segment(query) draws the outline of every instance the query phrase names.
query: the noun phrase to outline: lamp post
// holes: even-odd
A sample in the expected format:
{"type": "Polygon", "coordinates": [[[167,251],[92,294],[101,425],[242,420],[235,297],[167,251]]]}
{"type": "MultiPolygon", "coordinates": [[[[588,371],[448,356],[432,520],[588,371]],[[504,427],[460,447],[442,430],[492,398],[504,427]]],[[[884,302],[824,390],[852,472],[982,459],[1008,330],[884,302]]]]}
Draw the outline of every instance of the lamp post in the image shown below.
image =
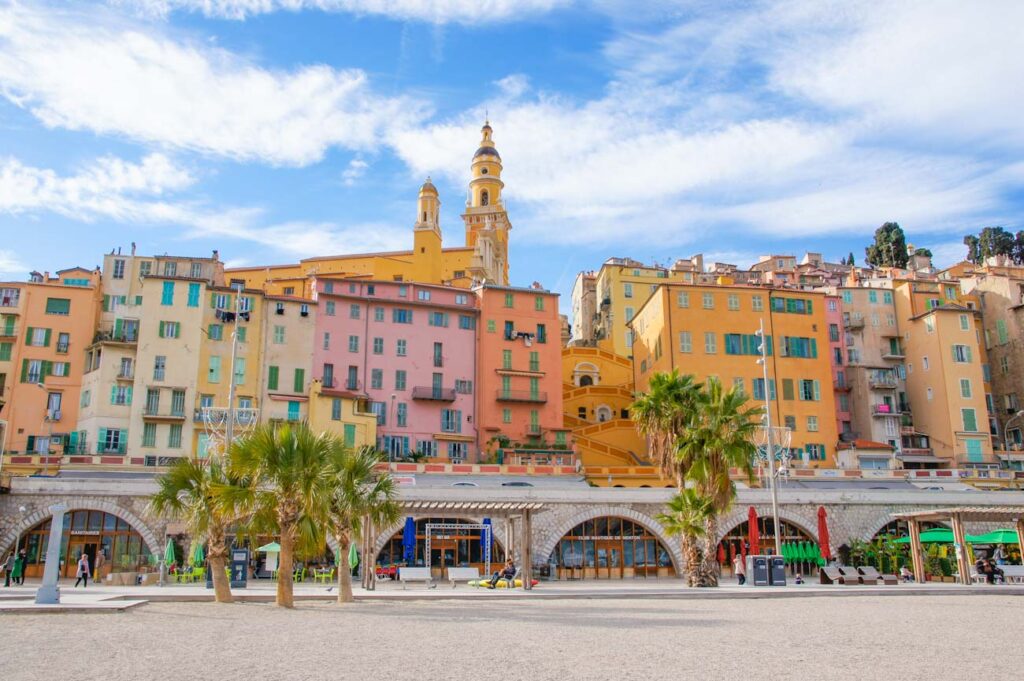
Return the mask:
{"type": "Polygon", "coordinates": [[[1011,429],[1010,425],[1015,420],[1024,417],[1024,410],[1019,410],[1007,420],[1003,428],[1004,445],[1008,451],[1009,447],[1008,434],[1011,429]]]}
{"type": "Polygon", "coordinates": [[[767,344],[764,332],[764,322],[761,318],[758,329],[754,334],[760,338],[761,357],[756,362],[761,365],[763,373],[765,409],[764,416],[767,443],[766,450],[769,472],[769,485],[771,497],[774,531],[775,555],[781,555],[781,532],[778,508],[778,498],[775,477],[775,455],[772,434],[770,406],[770,395],[767,358],[767,344]]]}

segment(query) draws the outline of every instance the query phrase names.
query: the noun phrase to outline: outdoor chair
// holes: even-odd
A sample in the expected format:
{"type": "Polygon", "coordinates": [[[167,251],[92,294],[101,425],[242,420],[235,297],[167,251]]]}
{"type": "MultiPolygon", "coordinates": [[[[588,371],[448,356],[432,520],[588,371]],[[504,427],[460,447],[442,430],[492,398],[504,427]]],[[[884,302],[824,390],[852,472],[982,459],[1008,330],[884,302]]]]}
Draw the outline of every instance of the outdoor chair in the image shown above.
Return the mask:
{"type": "Polygon", "coordinates": [[[329,572],[325,571],[315,573],[314,577],[315,581],[325,583],[325,584],[333,581],[336,573],[336,568],[331,568],[329,572]]]}
{"type": "Polygon", "coordinates": [[[306,572],[305,567],[294,570],[293,575],[293,581],[297,583],[305,582],[306,572]]]}
{"type": "Polygon", "coordinates": [[[821,584],[826,585],[838,585],[843,583],[843,576],[836,567],[822,567],[819,571],[819,579],[821,584]]]}
{"type": "Polygon", "coordinates": [[[871,583],[876,585],[879,581],[886,585],[896,585],[900,582],[896,574],[880,574],[877,569],[872,566],[862,566],[857,569],[862,577],[865,584],[871,583]]]}
{"type": "Polygon", "coordinates": [[[844,579],[840,582],[844,585],[858,585],[866,583],[858,572],[856,568],[847,566],[837,568],[844,579]]]}

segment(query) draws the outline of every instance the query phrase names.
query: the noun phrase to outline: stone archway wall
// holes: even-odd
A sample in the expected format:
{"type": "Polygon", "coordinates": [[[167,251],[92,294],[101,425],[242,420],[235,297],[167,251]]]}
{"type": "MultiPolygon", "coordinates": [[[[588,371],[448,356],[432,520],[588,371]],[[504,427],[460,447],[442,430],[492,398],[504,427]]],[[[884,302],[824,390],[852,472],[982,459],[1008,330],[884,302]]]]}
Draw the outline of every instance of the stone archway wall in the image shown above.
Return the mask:
{"type": "Polygon", "coordinates": [[[541,561],[546,562],[557,544],[568,532],[581,523],[598,517],[609,516],[625,518],[635,521],[657,538],[668,552],[677,576],[682,576],[684,563],[679,542],[668,536],[660,524],[652,517],[660,508],[640,509],[625,505],[610,505],[596,506],[567,506],[538,513],[533,517],[534,533],[532,538],[534,562],[541,561]]]}
{"type": "Polygon", "coordinates": [[[17,500],[22,505],[26,505],[26,514],[19,519],[15,509],[9,509],[6,514],[15,521],[6,528],[0,540],[0,556],[4,555],[13,545],[15,539],[51,517],[49,506],[59,502],[67,505],[67,511],[88,510],[105,512],[124,520],[139,534],[152,554],[160,555],[163,548],[158,537],[162,535],[167,522],[161,520],[156,523],[144,521],[141,516],[140,509],[132,509],[116,502],[121,501],[131,501],[131,498],[110,499],[90,497],[65,497],[61,498],[50,498],[45,501],[34,499],[28,503],[24,500],[17,500]]]}
{"type": "MultiPolygon", "coordinates": [[[[395,534],[404,529],[405,519],[409,515],[404,515],[400,521],[378,532],[372,550],[372,558],[371,565],[375,565],[379,554],[395,534]]],[[[492,537],[496,545],[500,546],[507,554],[505,544],[505,528],[506,524],[504,519],[491,517],[492,537]]],[[[450,518],[451,522],[482,523],[485,516],[459,516],[450,518]]],[[[445,517],[427,513],[425,514],[412,515],[415,521],[430,517],[445,517]]]]}
{"type": "MultiPolygon", "coordinates": [[[[799,528],[812,538],[817,538],[817,507],[789,505],[779,507],[779,514],[780,520],[787,522],[799,528]]],[[[726,515],[719,518],[717,542],[721,542],[725,535],[739,525],[748,520],[749,505],[741,507],[737,505],[726,515]]],[[[753,505],[759,517],[772,517],[772,511],[771,504],[766,505],[753,505]]],[[[833,551],[837,544],[835,535],[831,531],[830,525],[830,541],[833,551]]]]}

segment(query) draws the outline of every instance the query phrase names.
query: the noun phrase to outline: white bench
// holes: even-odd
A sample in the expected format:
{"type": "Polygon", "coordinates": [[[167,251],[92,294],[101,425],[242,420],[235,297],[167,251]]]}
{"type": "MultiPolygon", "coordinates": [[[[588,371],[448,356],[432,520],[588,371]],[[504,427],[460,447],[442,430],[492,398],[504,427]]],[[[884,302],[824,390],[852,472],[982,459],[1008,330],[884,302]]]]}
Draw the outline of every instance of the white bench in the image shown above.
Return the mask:
{"type": "MultiPolygon", "coordinates": [[[[1024,582],[1024,566],[1018,565],[1001,565],[996,566],[1003,571],[1005,583],[1019,583],[1024,582]]],[[[972,583],[985,583],[987,578],[983,575],[979,575],[972,565],[971,572],[972,583]]]]}
{"type": "Polygon", "coordinates": [[[419,581],[424,582],[430,588],[434,587],[432,580],[431,572],[430,568],[422,567],[399,567],[399,579],[404,590],[408,582],[419,581]]]}
{"type": "Polygon", "coordinates": [[[479,568],[473,567],[449,567],[447,570],[447,577],[451,584],[452,588],[455,588],[457,580],[464,581],[480,580],[479,568]]]}

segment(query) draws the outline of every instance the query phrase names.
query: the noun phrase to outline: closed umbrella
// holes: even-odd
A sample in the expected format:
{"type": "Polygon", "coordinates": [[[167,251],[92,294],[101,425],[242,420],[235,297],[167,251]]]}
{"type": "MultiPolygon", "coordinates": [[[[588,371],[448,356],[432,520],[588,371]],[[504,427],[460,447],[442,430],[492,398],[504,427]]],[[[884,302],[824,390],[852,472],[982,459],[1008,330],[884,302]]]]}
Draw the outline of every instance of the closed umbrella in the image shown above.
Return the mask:
{"type": "Polygon", "coordinates": [[[748,511],[748,531],[749,553],[756,556],[760,553],[759,540],[760,540],[759,533],[757,511],[752,505],[748,511]]]}
{"type": "Polygon", "coordinates": [[[405,523],[402,540],[403,548],[403,560],[408,565],[412,565],[415,563],[416,549],[416,529],[415,520],[411,517],[407,517],[405,523]]]}
{"type": "Polygon", "coordinates": [[[357,549],[355,543],[350,544],[349,556],[349,560],[350,568],[353,569],[357,568],[359,564],[359,557],[357,549]]]}
{"type": "Polygon", "coordinates": [[[201,543],[196,542],[195,547],[193,554],[192,561],[194,565],[199,566],[203,565],[205,560],[205,556],[203,548],[201,543]]]}
{"type": "Polygon", "coordinates": [[[826,561],[832,558],[830,543],[829,529],[827,523],[826,510],[823,506],[819,506],[818,513],[818,539],[820,550],[820,557],[826,561]]]}
{"type": "Polygon", "coordinates": [[[790,560],[790,548],[788,542],[784,542],[781,546],[781,554],[786,564],[789,564],[790,560]]]}
{"type": "Polygon", "coordinates": [[[726,559],[726,553],[724,545],[720,543],[718,547],[717,555],[717,559],[720,565],[724,564],[726,559]]]}
{"type": "Polygon", "coordinates": [[[175,563],[176,559],[176,554],[174,544],[172,539],[168,538],[164,554],[164,560],[167,565],[175,563]]]}

